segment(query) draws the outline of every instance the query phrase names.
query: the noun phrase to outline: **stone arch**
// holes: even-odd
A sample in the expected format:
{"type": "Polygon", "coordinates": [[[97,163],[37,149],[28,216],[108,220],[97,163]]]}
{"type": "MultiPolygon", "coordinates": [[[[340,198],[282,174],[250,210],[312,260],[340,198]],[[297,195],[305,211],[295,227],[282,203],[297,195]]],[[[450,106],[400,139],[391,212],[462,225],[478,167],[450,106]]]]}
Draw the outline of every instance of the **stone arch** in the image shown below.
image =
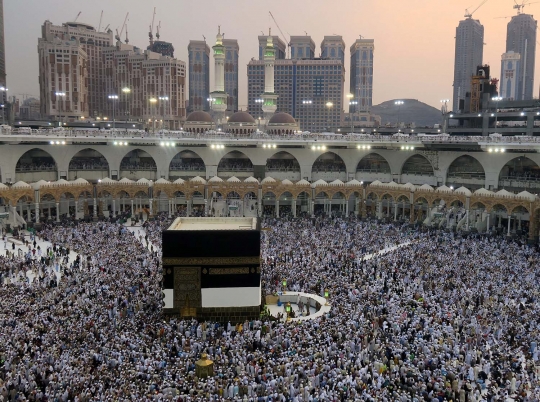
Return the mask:
{"type": "Polygon", "coordinates": [[[233,190],[233,191],[228,192],[227,196],[225,197],[228,199],[234,199],[239,200],[243,198],[237,192],[233,190]]]}
{"type": "Polygon", "coordinates": [[[471,155],[466,154],[458,157],[453,160],[448,167],[447,174],[447,185],[452,184],[456,187],[463,186],[474,189],[475,187],[482,187],[485,182],[485,171],[484,167],[478,159],[471,155]]]}
{"type": "Polygon", "coordinates": [[[58,164],[55,158],[50,153],[39,147],[34,147],[23,153],[17,160],[15,168],[15,181],[36,182],[40,180],[48,180],[52,181],[58,179],[58,164]]]}
{"type": "Polygon", "coordinates": [[[346,173],[346,165],[343,159],[339,155],[332,151],[328,151],[318,156],[312,166],[312,174],[320,172],[335,172],[346,173]]]}
{"type": "Polygon", "coordinates": [[[424,156],[420,154],[414,154],[405,160],[401,168],[401,174],[417,175],[432,176],[434,175],[434,170],[432,165],[430,161],[424,156]]]}
{"type": "Polygon", "coordinates": [[[330,197],[328,193],[328,191],[323,190],[319,190],[315,189],[315,199],[330,199],[330,197]]]}
{"type": "Polygon", "coordinates": [[[391,170],[390,166],[387,160],[383,156],[375,152],[371,152],[373,153],[368,154],[361,158],[356,167],[356,172],[373,173],[381,173],[390,174],[391,170]]]}
{"type": "Polygon", "coordinates": [[[285,151],[279,151],[274,153],[271,157],[267,159],[266,168],[267,171],[300,171],[300,165],[296,157],[289,152],[285,151]]]}
{"type": "Polygon", "coordinates": [[[218,164],[217,170],[218,176],[228,177],[233,176],[240,176],[245,177],[253,175],[253,164],[251,158],[241,151],[233,150],[222,156],[218,164]]]}
{"type": "Polygon", "coordinates": [[[120,163],[120,171],[122,177],[127,177],[133,180],[144,178],[154,180],[156,179],[157,167],[156,159],[146,151],[139,148],[135,148],[125,154],[120,163]]]}
{"type": "Polygon", "coordinates": [[[183,150],[175,154],[169,163],[168,170],[169,168],[169,179],[173,180],[181,176],[185,176],[189,177],[193,176],[204,176],[206,171],[206,165],[202,157],[196,152],[189,149],[183,149],[183,150]]]}
{"type": "Polygon", "coordinates": [[[502,168],[499,173],[499,181],[507,180],[540,181],[540,166],[531,159],[523,155],[520,155],[508,161],[502,168]]]}
{"type": "Polygon", "coordinates": [[[71,157],[68,167],[68,180],[75,180],[79,178],[83,178],[90,181],[94,181],[109,176],[110,166],[111,166],[107,158],[100,152],[93,148],[84,148],[71,157]]]}

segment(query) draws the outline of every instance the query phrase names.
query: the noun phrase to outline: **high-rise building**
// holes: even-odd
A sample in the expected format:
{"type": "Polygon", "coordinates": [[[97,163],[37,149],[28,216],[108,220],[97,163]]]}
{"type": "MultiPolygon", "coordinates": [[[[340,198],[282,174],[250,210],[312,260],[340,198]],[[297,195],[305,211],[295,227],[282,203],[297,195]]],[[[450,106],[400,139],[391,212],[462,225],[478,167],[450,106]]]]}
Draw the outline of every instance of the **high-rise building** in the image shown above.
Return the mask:
{"type": "Polygon", "coordinates": [[[373,89],[373,71],[374,49],[374,39],[357,39],[350,49],[351,55],[350,80],[350,92],[353,96],[351,104],[349,106],[349,112],[354,113],[358,111],[369,111],[372,105],[373,89]]]}
{"type": "Polygon", "coordinates": [[[512,51],[521,55],[521,70],[518,77],[517,100],[531,100],[533,96],[533,87],[535,63],[535,58],[537,26],[537,22],[532,15],[520,13],[512,18],[507,27],[506,53],[512,51]]]}
{"type": "Polygon", "coordinates": [[[290,58],[294,60],[297,59],[313,59],[315,56],[315,44],[313,40],[310,36],[307,35],[303,36],[290,36],[290,58]]]}
{"type": "Polygon", "coordinates": [[[456,111],[460,110],[460,100],[463,105],[464,101],[471,90],[471,78],[475,73],[477,67],[482,65],[483,56],[484,34],[484,28],[480,21],[470,18],[460,21],[456,31],[454,75],[453,86],[453,101],[452,110],[456,111]]]}
{"type": "MultiPolygon", "coordinates": [[[[4,29],[4,23],[3,4],[3,0],[0,0],[0,86],[6,87],[6,77],[5,54],[5,50],[4,29]]],[[[5,92],[3,100],[5,100],[5,92]]]]}
{"type": "Polygon", "coordinates": [[[89,116],[88,89],[89,76],[88,65],[88,55],[83,49],[79,41],[75,39],[67,40],[55,37],[50,39],[39,39],[38,49],[39,59],[39,77],[41,104],[41,113],[43,117],[57,119],[62,122],[69,120],[77,120],[89,116]]]}
{"type": "Polygon", "coordinates": [[[152,42],[147,48],[147,50],[149,50],[153,52],[158,53],[164,56],[168,56],[169,57],[174,58],[174,47],[171,43],[163,41],[153,41],[152,42]]]}
{"type": "Polygon", "coordinates": [[[227,111],[238,111],[238,78],[239,66],[238,62],[239,58],[239,47],[237,39],[223,39],[223,45],[225,48],[225,91],[228,95],[227,102],[227,111]]]}
{"type": "MultiPolygon", "coordinates": [[[[274,92],[277,96],[277,112],[286,112],[293,116],[299,124],[302,130],[319,132],[340,127],[343,108],[343,101],[345,70],[340,60],[325,60],[321,59],[303,60],[286,60],[274,60],[274,92]]],[[[265,90],[265,68],[266,62],[262,60],[251,60],[248,65],[248,111],[254,117],[264,117],[262,108],[261,95],[265,90]]]]}
{"type": "MultiPolygon", "coordinates": [[[[107,107],[107,95],[104,84],[106,74],[102,57],[102,49],[113,45],[113,34],[111,30],[100,32],[90,25],[76,22],[65,23],[60,26],[53,25],[50,21],[45,21],[42,27],[42,35],[38,43],[38,51],[40,55],[40,88],[42,112],[51,113],[56,113],[56,107],[55,92],[62,92],[61,88],[73,88],[83,75],[88,89],[88,99],[83,101],[81,96],[75,93],[67,94],[62,101],[67,107],[73,100],[73,105],[87,103],[85,116],[79,110],[72,116],[91,117],[102,115],[107,107]],[[81,60],[86,58],[85,72],[79,70],[76,76],[68,74],[69,62],[66,62],[67,51],[76,53],[69,53],[81,60]],[[46,66],[46,58],[50,62],[53,58],[57,64],[61,61],[64,66],[64,71],[52,70],[52,65],[46,66]],[[65,45],[61,45],[58,41],[64,41],[65,45]],[[76,100],[69,97],[71,95],[76,96],[76,100]]],[[[78,85],[78,92],[82,86],[78,85]]]]}
{"type": "Polygon", "coordinates": [[[136,119],[152,122],[151,127],[174,129],[180,129],[180,122],[185,116],[185,85],[186,67],[184,62],[149,50],[144,51],[137,47],[119,42],[116,46],[107,48],[102,50],[104,67],[107,72],[104,84],[105,91],[109,94],[117,95],[119,99],[108,99],[103,117],[112,118],[114,113],[116,120],[136,119]]]}
{"type": "MultiPolygon", "coordinates": [[[[275,50],[275,60],[282,59],[286,59],[286,46],[287,46],[283,40],[277,36],[271,36],[273,45],[275,50]]],[[[267,36],[258,36],[259,48],[259,60],[264,60],[264,51],[267,44],[267,36]]]]}
{"type": "Polygon", "coordinates": [[[501,58],[501,67],[500,84],[499,95],[505,99],[510,100],[517,100],[518,78],[520,77],[521,59],[521,55],[512,51],[503,54],[501,58]]]}
{"type": "Polygon", "coordinates": [[[210,49],[206,42],[207,41],[191,40],[188,46],[189,68],[189,112],[197,110],[202,110],[206,111],[210,110],[208,100],[209,96],[210,68],[210,61],[209,57],[210,53],[210,49]]]}
{"type": "Polygon", "coordinates": [[[336,59],[340,60],[344,66],[345,43],[342,38],[342,36],[336,35],[330,36],[325,36],[321,44],[321,58],[326,59],[336,59]]]}

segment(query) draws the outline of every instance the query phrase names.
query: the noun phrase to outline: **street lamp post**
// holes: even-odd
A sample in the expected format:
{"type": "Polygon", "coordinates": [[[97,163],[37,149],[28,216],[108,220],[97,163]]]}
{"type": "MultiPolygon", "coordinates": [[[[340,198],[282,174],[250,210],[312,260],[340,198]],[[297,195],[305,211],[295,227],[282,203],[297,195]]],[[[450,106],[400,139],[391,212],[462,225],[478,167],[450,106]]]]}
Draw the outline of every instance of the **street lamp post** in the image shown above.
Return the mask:
{"type": "Polygon", "coordinates": [[[152,131],[155,136],[155,107],[158,100],[155,98],[150,98],[149,101],[151,103],[152,107],[152,125],[153,123],[152,131]]]}
{"type": "MultiPolygon", "coordinates": [[[[160,103],[161,101],[165,102],[169,101],[169,97],[167,96],[161,96],[157,98],[159,99],[160,103]]],[[[165,112],[166,102],[163,107],[163,111],[162,116],[163,116],[162,125],[162,129],[163,129],[165,121],[165,112]]]]}
{"type": "Polygon", "coordinates": [[[118,101],[119,97],[118,95],[108,95],[108,97],[113,103],[113,130],[115,127],[115,117],[116,101],[117,99],[118,101]]]}
{"type": "MultiPolygon", "coordinates": [[[[64,106],[63,102],[66,96],[66,93],[64,92],[56,92],[55,95],[62,100],[60,104],[61,105],[60,112],[60,118],[61,120],[60,125],[62,125],[63,121],[63,112],[64,106]]],[[[57,101],[57,105],[58,107],[58,103],[57,101]]]]}
{"type": "Polygon", "coordinates": [[[129,110],[130,110],[127,99],[128,99],[128,95],[131,93],[131,89],[128,87],[124,87],[123,89],[122,87],[122,92],[124,95],[124,102],[125,110],[124,112],[126,117],[126,121],[130,120],[128,118],[130,114],[129,110]]]}
{"type": "Polygon", "coordinates": [[[495,126],[494,124],[495,131],[497,130],[498,116],[498,107],[499,101],[503,100],[503,98],[499,96],[495,96],[497,97],[492,97],[491,100],[496,102],[495,117],[495,126]]]}
{"type": "MultiPolygon", "coordinates": [[[[328,111],[329,114],[330,112],[330,110],[334,105],[333,106],[333,102],[327,101],[329,102],[326,102],[325,106],[327,107],[328,111]]],[[[330,114],[328,116],[328,130],[330,130],[330,114]]]]}
{"type": "MultiPolygon", "coordinates": [[[[349,110],[349,114],[351,122],[351,135],[354,131],[354,122],[353,118],[355,113],[351,113],[349,110]]],[[[354,106],[358,105],[358,101],[354,100],[350,100],[349,103],[350,106],[354,106]]],[[[356,108],[355,111],[356,113],[356,108]]]]}
{"type": "Polygon", "coordinates": [[[403,106],[404,102],[405,101],[398,100],[393,103],[396,105],[398,105],[397,123],[396,127],[399,128],[399,126],[400,120],[399,122],[400,116],[400,109],[402,104],[403,106]]]}

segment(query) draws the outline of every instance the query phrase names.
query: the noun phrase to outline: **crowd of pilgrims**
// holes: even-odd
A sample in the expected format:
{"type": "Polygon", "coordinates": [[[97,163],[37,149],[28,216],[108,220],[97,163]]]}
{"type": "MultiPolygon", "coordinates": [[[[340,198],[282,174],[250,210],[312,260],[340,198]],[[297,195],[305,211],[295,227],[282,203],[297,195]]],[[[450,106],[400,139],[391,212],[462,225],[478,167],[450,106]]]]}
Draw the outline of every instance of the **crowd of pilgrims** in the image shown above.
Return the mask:
{"type": "Polygon", "coordinates": [[[161,232],[172,220],[161,214],[155,221],[146,221],[140,237],[119,223],[101,222],[45,228],[39,235],[52,245],[38,252],[31,238],[21,251],[0,259],[0,270],[3,276],[0,291],[0,401],[203,401],[220,400],[255,401],[540,401],[538,342],[540,311],[538,250],[517,241],[483,237],[462,237],[448,233],[423,231],[376,222],[323,217],[308,219],[267,219],[262,225],[271,229],[262,233],[262,284],[265,295],[280,292],[283,278],[287,278],[287,290],[320,294],[329,289],[330,313],[318,319],[300,323],[275,321],[271,316],[239,323],[168,319],[162,315],[161,269],[160,264],[161,232]],[[196,378],[195,363],[205,351],[215,363],[213,377],[196,378]],[[77,259],[66,257],[76,251],[77,259]]]}

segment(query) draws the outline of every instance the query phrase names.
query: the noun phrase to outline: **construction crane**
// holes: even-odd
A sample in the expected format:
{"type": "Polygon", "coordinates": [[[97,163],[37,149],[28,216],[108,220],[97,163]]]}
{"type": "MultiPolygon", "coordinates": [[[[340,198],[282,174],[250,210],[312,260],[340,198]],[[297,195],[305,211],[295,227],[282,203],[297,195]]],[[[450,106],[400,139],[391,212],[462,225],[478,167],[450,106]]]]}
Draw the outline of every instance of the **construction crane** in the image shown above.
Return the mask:
{"type": "Polygon", "coordinates": [[[109,24],[105,27],[104,32],[107,32],[108,28],[109,30],[110,24],[109,24]]]}
{"type": "Polygon", "coordinates": [[[525,0],[520,4],[518,4],[516,0],[514,0],[515,5],[512,7],[515,9],[517,9],[517,13],[518,15],[521,14],[523,8],[527,5],[538,3],[539,3],[538,1],[525,3],[525,0]]]}
{"type": "Polygon", "coordinates": [[[77,21],[82,12],[83,11],[80,11],[75,18],[74,21],[75,23],[77,21]]]}
{"type": "Polygon", "coordinates": [[[100,32],[101,24],[102,24],[103,10],[101,10],[101,14],[98,28],[98,32],[100,32]]]}
{"type": "MultiPolygon", "coordinates": [[[[269,14],[273,20],[281,34],[285,42],[286,44],[287,42],[287,58],[289,57],[290,49],[290,41],[291,40],[287,41],[285,36],[283,32],[279,26],[276,20],[271,12],[269,12],[269,14]]],[[[484,0],[486,1],[488,0],[484,0]]]]}
{"type": "Polygon", "coordinates": [[[150,45],[154,44],[153,43],[153,34],[154,24],[156,12],[156,7],[154,7],[152,23],[149,28],[149,37],[150,45]]]}
{"type": "Polygon", "coordinates": [[[116,33],[117,33],[115,37],[118,42],[121,42],[121,37],[126,27],[127,19],[128,21],[129,11],[126,15],[124,22],[121,29],[120,33],[118,33],[118,29],[116,29],[116,33]]]}
{"type": "Polygon", "coordinates": [[[127,44],[129,43],[128,32],[128,26],[127,24],[125,25],[126,31],[126,36],[125,43],[127,44]]]}
{"type": "Polygon", "coordinates": [[[161,22],[160,20],[157,27],[156,36],[156,37],[159,42],[160,36],[160,30],[161,26],[161,22]]]}
{"type": "Polygon", "coordinates": [[[205,43],[206,41],[206,37],[203,35],[202,34],[204,41],[205,43]]]}
{"type": "Polygon", "coordinates": [[[472,18],[472,16],[481,6],[485,4],[488,0],[483,0],[482,3],[471,12],[470,13],[468,9],[465,10],[465,17],[468,18],[472,18]]]}

